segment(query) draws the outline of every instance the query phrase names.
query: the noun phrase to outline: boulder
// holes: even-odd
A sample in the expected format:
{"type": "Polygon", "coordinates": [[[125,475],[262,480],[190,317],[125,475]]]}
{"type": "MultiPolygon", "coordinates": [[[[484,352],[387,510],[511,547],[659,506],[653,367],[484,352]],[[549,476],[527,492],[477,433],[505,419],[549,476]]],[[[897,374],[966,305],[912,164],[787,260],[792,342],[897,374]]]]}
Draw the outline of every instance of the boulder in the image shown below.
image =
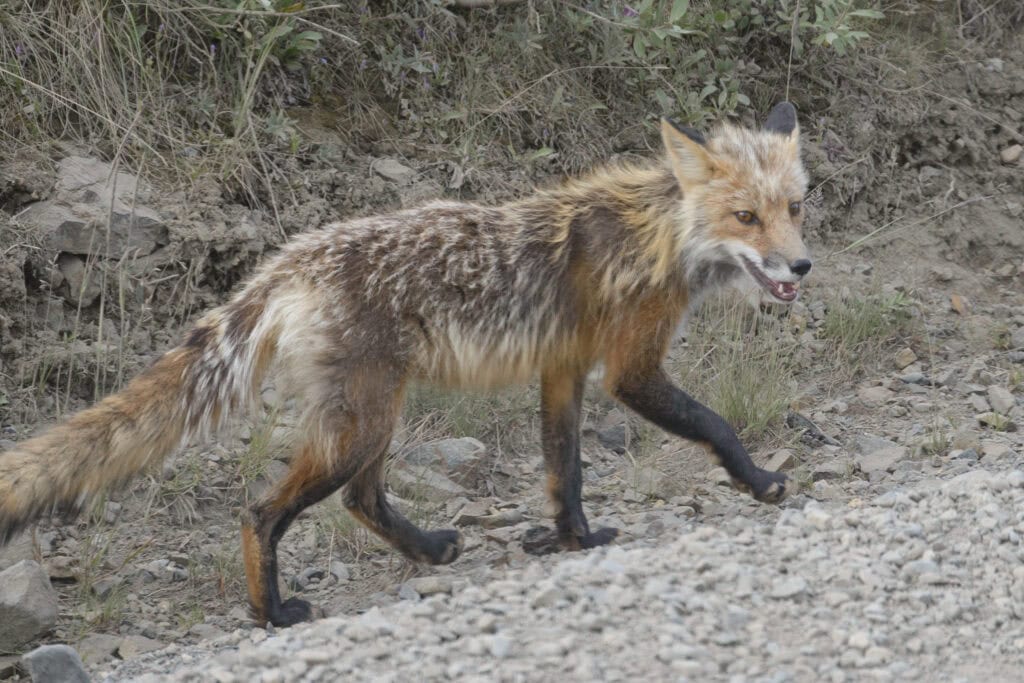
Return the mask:
{"type": "Polygon", "coordinates": [[[58,611],[58,598],[45,572],[39,564],[31,560],[23,560],[0,573],[0,616],[0,652],[13,652],[23,645],[46,633],[56,624],[58,611]]]}

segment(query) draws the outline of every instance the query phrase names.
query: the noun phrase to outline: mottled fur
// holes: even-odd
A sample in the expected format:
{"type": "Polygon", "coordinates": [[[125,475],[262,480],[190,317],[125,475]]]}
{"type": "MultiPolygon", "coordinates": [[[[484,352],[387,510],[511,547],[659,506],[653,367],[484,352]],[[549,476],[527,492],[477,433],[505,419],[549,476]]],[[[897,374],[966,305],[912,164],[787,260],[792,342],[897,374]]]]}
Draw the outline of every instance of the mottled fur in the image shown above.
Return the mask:
{"type": "Polygon", "coordinates": [[[541,376],[544,452],[558,533],[566,546],[578,549],[610,541],[614,530],[589,531],[580,500],[579,422],[583,377],[601,363],[607,390],[650,420],[679,435],[708,444],[736,481],[762,500],[776,500],[784,494],[785,478],[756,468],[723,420],[672,386],[659,366],[673,333],[689,306],[708,290],[742,276],[747,258],[776,284],[796,282],[789,265],[805,256],[791,202],[800,201],[806,185],[791,106],[785,104],[765,131],[724,126],[708,140],[664,122],[665,158],[648,164],[611,167],[516,202],[494,207],[440,200],[412,210],[338,223],[296,237],[227,304],[201,318],[184,340],[120,392],[47,433],[0,455],[0,539],[54,507],[74,506],[156,462],[185,441],[219,427],[229,415],[248,407],[272,362],[288,392],[303,399],[302,441],[286,478],[253,509],[242,533],[250,596],[256,618],[286,625],[313,615],[308,603],[279,600],[275,545],[300,510],[347,484],[345,502],[354,515],[408,556],[421,562],[451,562],[461,547],[455,531],[421,532],[389,506],[383,490],[383,464],[407,384],[418,381],[454,388],[489,388],[541,376]],[[759,226],[744,225],[736,219],[737,211],[757,212],[759,226]]]}

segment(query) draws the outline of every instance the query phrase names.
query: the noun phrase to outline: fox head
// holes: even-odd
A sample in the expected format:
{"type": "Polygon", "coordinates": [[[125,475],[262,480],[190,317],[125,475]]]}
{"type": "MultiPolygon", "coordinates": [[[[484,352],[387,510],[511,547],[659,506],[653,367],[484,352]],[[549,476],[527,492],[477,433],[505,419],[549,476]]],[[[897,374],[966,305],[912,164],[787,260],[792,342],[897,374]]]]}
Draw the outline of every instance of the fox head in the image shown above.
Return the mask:
{"type": "Polygon", "coordinates": [[[761,129],[754,130],[725,125],[706,139],[698,132],[666,119],[662,121],[662,136],[671,168],[681,189],[684,221],[683,252],[684,265],[692,282],[747,276],[773,301],[787,303],[797,299],[799,281],[810,271],[812,263],[801,236],[807,177],[800,158],[799,130],[794,107],[786,101],[773,108],[761,129]]]}

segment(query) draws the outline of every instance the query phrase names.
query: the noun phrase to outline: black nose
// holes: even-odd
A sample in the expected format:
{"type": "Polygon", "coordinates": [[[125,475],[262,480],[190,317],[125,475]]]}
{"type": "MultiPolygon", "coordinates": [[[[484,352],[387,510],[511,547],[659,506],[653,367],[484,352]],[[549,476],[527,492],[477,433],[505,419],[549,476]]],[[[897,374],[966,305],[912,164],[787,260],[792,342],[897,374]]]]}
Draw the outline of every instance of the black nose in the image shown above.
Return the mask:
{"type": "Polygon", "coordinates": [[[812,262],[807,259],[800,259],[790,264],[790,268],[793,273],[802,277],[806,275],[812,269],[812,262]]]}

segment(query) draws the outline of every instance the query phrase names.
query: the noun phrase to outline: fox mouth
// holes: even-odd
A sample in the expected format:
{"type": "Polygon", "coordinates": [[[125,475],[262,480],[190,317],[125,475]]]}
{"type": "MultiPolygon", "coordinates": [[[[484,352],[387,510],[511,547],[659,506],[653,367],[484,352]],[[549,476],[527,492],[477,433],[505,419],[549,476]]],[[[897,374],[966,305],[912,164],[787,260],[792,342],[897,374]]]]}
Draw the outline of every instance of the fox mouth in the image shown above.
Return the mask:
{"type": "Polygon", "coordinates": [[[751,260],[745,256],[741,256],[743,263],[751,277],[766,291],[779,301],[789,303],[795,300],[799,293],[799,284],[795,282],[782,282],[772,279],[766,275],[764,271],[751,260]]]}

